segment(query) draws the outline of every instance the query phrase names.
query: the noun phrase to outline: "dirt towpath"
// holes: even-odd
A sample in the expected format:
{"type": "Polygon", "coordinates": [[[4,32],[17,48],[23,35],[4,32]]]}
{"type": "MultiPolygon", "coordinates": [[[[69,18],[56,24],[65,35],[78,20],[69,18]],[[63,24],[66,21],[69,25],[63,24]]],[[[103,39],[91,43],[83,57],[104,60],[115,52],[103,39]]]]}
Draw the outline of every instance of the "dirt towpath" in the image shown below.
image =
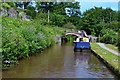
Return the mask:
{"type": "Polygon", "coordinates": [[[105,49],[114,54],[118,56],[120,56],[120,53],[117,52],[113,50],[108,48],[102,43],[97,43],[99,46],[105,49]]]}

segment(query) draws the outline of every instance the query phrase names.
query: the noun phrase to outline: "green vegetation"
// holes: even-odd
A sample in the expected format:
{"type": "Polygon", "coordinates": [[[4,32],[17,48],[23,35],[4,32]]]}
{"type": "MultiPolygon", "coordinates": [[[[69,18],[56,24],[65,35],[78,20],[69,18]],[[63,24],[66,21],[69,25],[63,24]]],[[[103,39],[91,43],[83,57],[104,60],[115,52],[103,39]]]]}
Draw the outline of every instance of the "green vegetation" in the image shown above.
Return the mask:
{"type": "Polygon", "coordinates": [[[73,43],[73,42],[76,38],[76,36],[72,35],[67,35],[66,37],[69,42],[72,43],[73,43]]]}
{"type": "Polygon", "coordinates": [[[100,37],[101,42],[106,43],[110,43],[115,45],[118,46],[120,45],[120,40],[118,40],[119,36],[118,37],[118,32],[120,29],[118,25],[118,20],[119,22],[118,17],[118,12],[116,11],[114,11],[110,8],[103,9],[102,7],[97,7],[90,9],[83,13],[82,23],[81,25],[82,27],[78,29],[82,29],[86,31],[88,35],[92,35],[95,36],[100,37]]]}
{"type": "Polygon", "coordinates": [[[118,71],[119,71],[120,74],[120,69],[119,64],[120,56],[118,56],[102,48],[97,44],[95,43],[91,43],[91,46],[92,50],[93,50],[99,55],[103,58],[110,64],[118,71]]]}
{"type": "Polygon", "coordinates": [[[75,29],[77,28],[73,25],[73,24],[68,22],[68,24],[67,22],[64,26],[64,28],[75,29]]]}
{"type": "MultiPolygon", "coordinates": [[[[23,12],[30,16],[31,20],[32,21],[20,21],[19,18],[21,16],[18,16],[18,19],[11,18],[7,17],[4,17],[7,15],[3,15],[2,18],[2,23],[3,29],[2,34],[3,42],[2,40],[3,62],[3,67],[9,66],[13,64],[18,60],[18,59],[27,57],[32,54],[37,52],[38,51],[42,51],[43,49],[52,45],[56,43],[55,42],[53,39],[53,36],[60,35],[64,32],[63,28],[72,29],[85,30],[87,33],[89,35],[98,36],[96,37],[100,36],[101,42],[107,43],[111,43],[119,47],[119,51],[120,49],[120,37],[117,37],[120,31],[120,29],[118,26],[118,12],[113,10],[109,8],[104,9],[101,7],[96,7],[86,11],[82,14],[81,14],[80,10],[80,6],[79,2],[32,2],[1,2],[0,4],[1,8],[0,11],[6,10],[6,11],[10,8],[12,8],[16,10],[18,12],[23,12]],[[31,5],[33,4],[37,4],[35,6],[31,5]]],[[[74,37],[68,36],[67,37],[71,42],[74,37]]],[[[1,48],[0,50],[1,52],[1,48]]]]}
{"type": "Polygon", "coordinates": [[[0,48],[0,52],[2,52],[2,48],[0,48]]]}
{"type": "Polygon", "coordinates": [[[62,29],[57,27],[44,26],[40,24],[38,20],[30,21],[21,21],[17,19],[6,17],[3,16],[2,21],[3,28],[2,35],[3,35],[2,38],[2,42],[3,46],[2,48],[3,52],[2,56],[3,60],[3,67],[10,66],[14,64],[14,62],[15,62],[19,59],[27,57],[32,54],[37,52],[38,50],[39,52],[48,47],[56,43],[55,42],[53,39],[53,36],[60,35],[61,35],[60,29],[62,29]],[[10,63],[9,65],[5,63],[10,63]]]}
{"type": "MultiPolygon", "coordinates": [[[[30,16],[31,20],[32,21],[23,21],[19,20],[20,15],[19,17],[18,15],[18,19],[8,17],[7,18],[5,14],[1,16],[0,17],[2,17],[2,24],[3,28],[2,33],[2,58],[3,68],[11,66],[13,66],[19,59],[27,57],[37,52],[39,52],[48,47],[55,44],[55,42],[53,39],[54,36],[62,35],[64,31],[63,29],[64,25],[67,25],[72,24],[72,27],[70,27],[71,29],[76,27],[74,25],[72,22],[69,22],[69,19],[72,19],[72,16],[74,16],[78,17],[80,6],[79,8],[79,3],[77,2],[74,3],[70,2],[63,3],[63,2],[41,2],[35,2],[36,4],[36,6],[32,6],[32,2],[2,2],[0,3],[1,9],[0,11],[7,10],[11,8],[15,9],[18,12],[23,12],[30,16]],[[67,13],[66,15],[65,8],[69,8],[70,10],[68,14],[67,13]],[[74,12],[77,12],[77,14],[72,13],[74,12]],[[71,18],[68,17],[71,16],[71,18]],[[67,23],[69,24],[66,24],[67,23]],[[60,28],[61,27],[63,28],[60,28]]],[[[0,50],[1,52],[1,47],[0,50]]],[[[68,26],[67,28],[69,28],[68,26]]]]}

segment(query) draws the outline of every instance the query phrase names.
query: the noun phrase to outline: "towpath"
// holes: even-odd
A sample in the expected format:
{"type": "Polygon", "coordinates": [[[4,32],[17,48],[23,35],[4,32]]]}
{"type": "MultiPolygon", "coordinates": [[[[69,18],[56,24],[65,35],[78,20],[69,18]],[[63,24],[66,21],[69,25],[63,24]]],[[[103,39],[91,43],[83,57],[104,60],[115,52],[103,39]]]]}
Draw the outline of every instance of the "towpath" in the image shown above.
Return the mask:
{"type": "Polygon", "coordinates": [[[97,43],[99,46],[105,49],[114,54],[118,56],[120,56],[120,53],[117,52],[113,50],[108,48],[102,43],[97,43]]]}

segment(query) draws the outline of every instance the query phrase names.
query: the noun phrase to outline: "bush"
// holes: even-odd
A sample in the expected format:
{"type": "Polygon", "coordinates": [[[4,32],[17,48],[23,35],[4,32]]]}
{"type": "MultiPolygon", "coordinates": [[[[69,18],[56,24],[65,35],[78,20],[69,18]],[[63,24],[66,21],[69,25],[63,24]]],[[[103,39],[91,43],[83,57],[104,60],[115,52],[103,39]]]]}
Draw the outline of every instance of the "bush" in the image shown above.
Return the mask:
{"type": "Polygon", "coordinates": [[[39,22],[38,23],[36,19],[36,23],[33,21],[20,21],[17,19],[5,17],[3,17],[2,20],[3,31],[1,32],[3,33],[2,36],[2,46],[3,50],[2,52],[3,56],[2,54],[2,59],[3,67],[13,66],[16,61],[17,63],[17,60],[23,58],[27,57],[32,54],[36,53],[38,51],[40,52],[41,51],[45,48],[46,48],[56,43],[55,42],[53,39],[53,35],[54,36],[58,34],[61,34],[54,28],[48,27],[40,25],[39,22]]]}
{"type": "Polygon", "coordinates": [[[116,44],[117,37],[117,33],[111,29],[107,28],[109,29],[103,29],[101,30],[101,34],[102,38],[101,36],[101,42],[109,43],[114,44],[116,44]]]}

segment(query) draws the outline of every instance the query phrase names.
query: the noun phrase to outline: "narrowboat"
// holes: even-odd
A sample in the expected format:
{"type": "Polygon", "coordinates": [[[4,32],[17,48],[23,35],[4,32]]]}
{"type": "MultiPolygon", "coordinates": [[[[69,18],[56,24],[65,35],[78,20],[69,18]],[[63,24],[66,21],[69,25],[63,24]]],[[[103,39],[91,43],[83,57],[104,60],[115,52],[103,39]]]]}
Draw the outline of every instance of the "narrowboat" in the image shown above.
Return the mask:
{"type": "Polygon", "coordinates": [[[89,38],[85,37],[79,37],[75,40],[77,41],[74,41],[75,44],[74,49],[75,53],[77,51],[81,51],[82,53],[83,49],[88,50],[90,50],[90,45],[89,38]]]}

